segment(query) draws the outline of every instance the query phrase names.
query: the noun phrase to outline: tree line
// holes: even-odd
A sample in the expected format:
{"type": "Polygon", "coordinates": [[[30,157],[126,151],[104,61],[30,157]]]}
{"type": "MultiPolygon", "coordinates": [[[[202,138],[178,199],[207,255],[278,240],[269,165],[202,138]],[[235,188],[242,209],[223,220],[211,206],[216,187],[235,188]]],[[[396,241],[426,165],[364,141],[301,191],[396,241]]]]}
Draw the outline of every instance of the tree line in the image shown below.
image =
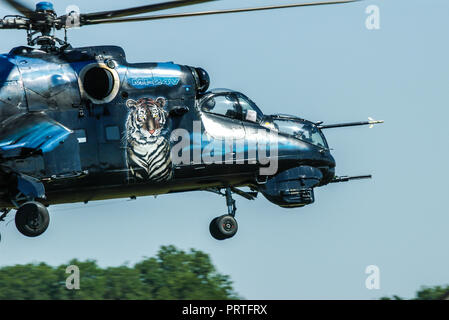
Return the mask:
{"type": "Polygon", "coordinates": [[[122,265],[123,266],[100,268],[95,260],[80,261],[75,259],[66,264],[54,267],[44,263],[9,266],[0,268],[0,300],[62,300],[74,299],[79,300],[102,299],[120,299],[183,300],[202,300],[206,299],[217,300],[238,299],[229,276],[220,274],[213,265],[209,256],[205,253],[192,249],[188,253],[171,246],[162,246],[155,257],[146,258],[132,266],[122,265]],[[75,281],[75,273],[66,273],[68,264],[75,266],[79,269],[79,290],[73,289],[75,281]],[[71,289],[67,289],[67,283],[71,289]]]}

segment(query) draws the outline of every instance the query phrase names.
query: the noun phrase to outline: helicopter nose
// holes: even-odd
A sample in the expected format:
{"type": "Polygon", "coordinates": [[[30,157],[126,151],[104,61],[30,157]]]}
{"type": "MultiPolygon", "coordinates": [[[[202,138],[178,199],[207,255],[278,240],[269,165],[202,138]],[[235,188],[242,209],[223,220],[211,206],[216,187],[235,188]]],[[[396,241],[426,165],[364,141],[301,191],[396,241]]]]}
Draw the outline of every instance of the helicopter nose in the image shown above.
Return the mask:
{"type": "Polygon", "coordinates": [[[322,170],[323,175],[322,184],[324,185],[329,183],[334,179],[335,175],[335,167],[331,168],[330,167],[328,168],[324,168],[326,169],[322,170]]]}
{"type": "Polygon", "coordinates": [[[326,152],[321,152],[323,157],[323,166],[320,166],[320,169],[323,175],[322,181],[322,185],[330,183],[334,178],[335,176],[335,171],[336,163],[334,158],[330,153],[329,151],[324,151],[326,152]]]}
{"type": "Polygon", "coordinates": [[[319,169],[322,175],[320,185],[325,185],[329,183],[335,176],[335,172],[336,162],[334,158],[331,154],[329,149],[325,148],[314,148],[312,152],[310,159],[311,161],[309,165],[318,169],[319,169]]]}

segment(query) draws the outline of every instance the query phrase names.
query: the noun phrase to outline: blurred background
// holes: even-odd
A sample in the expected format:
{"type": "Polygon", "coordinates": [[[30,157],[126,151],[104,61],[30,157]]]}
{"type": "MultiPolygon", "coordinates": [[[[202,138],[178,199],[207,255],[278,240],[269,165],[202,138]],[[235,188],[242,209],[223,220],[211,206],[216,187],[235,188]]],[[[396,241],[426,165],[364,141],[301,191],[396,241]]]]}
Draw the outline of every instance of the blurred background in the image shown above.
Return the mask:
{"type": "MultiPolygon", "coordinates": [[[[105,267],[132,264],[157,253],[161,245],[173,245],[183,250],[194,248],[208,253],[219,272],[229,275],[238,294],[246,299],[376,299],[386,295],[412,297],[419,287],[448,284],[449,256],[446,241],[449,213],[446,206],[449,150],[447,140],[449,136],[448,116],[449,46],[449,2],[444,0],[373,0],[344,5],[325,6],[112,25],[91,26],[69,32],[69,39],[73,46],[116,45],[124,47],[129,62],[161,62],[168,61],[202,67],[211,74],[211,87],[225,87],[243,92],[256,102],[264,113],[289,113],[314,121],[322,120],[328,123],[365,120],[369,116],[386,122],[372,129],[361,127],[327,130],[325,134],[336,158],[338,175],[373,174],[373,179],[332,185],[316,190],[316,203],[301,209],[280,209],[261,196],[252,202],[236,196],[239,233],[233,238],[219,243],[210,236],[208,228],[211,219],[226,212],[225,199],[211,193],[198,192],[139,198],[133,201],[125,199],[50,207],[51,221],[49,229],[40,238],[28,239],[18,233],[13,222],[1,225],[0,267],[40,261],[54,266],[70,262],[71,258],[96,260],[99,266],[105,267]],[[367,290],[365,268],[374,264],[380,269],[380,290],[367,290]],[[377,5],[380,10],[380,30],[368,30],[365,25],[368,5],[377,5]]],[[[106,1],[69,0],[55,3],[55,10],[62,15],[68,5],[77,5],[82,12],[102,11],[147,4],[144,0],[106,1]]],[[[245,7],[294,2],[257,0],[224,0],[185,9],[192,11],[245,7]]],[[[1,31],[1,49],[5,54],[13,47],[26,44],[25,31],[1,31]]],[[[0,11],[3,15],[15,13],[0,1],[0,11]]]]}

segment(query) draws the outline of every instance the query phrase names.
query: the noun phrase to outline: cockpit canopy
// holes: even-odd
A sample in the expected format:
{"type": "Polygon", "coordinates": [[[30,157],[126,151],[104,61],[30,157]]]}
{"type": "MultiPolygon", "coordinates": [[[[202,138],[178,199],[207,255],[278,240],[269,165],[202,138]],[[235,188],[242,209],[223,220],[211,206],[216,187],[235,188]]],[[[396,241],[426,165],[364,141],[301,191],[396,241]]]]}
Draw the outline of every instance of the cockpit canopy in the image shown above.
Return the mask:
{"type": "Polygon", "coordinates": [[[263,118],[263,114],[256,104],[243,94],[242,93],[226,89],[214,89],[205,94],[200,103],[200,107],[202,111],[220,115],[239,120],[260,123],[263,118]]]}
{"type": "Polygon", "coordinates": [[[328,148],[328,145],[324,136],[320,129],[314,123],[294,116],[284,115],[274,115],[270,117],[272,117],[274,126],[278,131],[314,145],[325,148],[328,148]]]}
{"type": "Polygon", "coordinates": [[[279,114],[268,116],[264,116],[262,112],[253,101],[243,94],[239,92],[227,89],[214,89],[204,94],[199,103],[201,111],[242,121],[257,123],[264,127],[312,144],[324,148],[329,148],[326,140],[320,129],[312,122],[299,118],[295,116],[279,114]]]}

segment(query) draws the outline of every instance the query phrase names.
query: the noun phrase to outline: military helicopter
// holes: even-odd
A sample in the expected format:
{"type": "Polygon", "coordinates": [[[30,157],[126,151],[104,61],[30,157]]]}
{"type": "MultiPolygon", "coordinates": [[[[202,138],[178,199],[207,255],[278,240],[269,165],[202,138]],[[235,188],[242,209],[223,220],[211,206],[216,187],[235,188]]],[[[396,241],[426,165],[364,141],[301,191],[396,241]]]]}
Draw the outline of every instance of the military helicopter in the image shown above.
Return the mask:
{"type": "Polygon", "coordinates": [[[210,75],[202,68],[172,63],[128,63],[123,49],[115,46],[72,47],[67,40],[67,29],[97,24],[116,23],[310,6],[350,3],[356,0],[318,2],[225,10],[140,16],[135,15],[214,1],[210,0],[178,0],[119,10],[81,14],[74,11],[59,17],[50,2],[38,2],[35,9],[16,0],[2,0],[18,11],[17,15],[7,16],[0,20],[0,29],[18,29],[26,31],[28,45],[15,48],[0,57],[0,194],[1,222],[15,208],[15,226],[26,237],[40,236],[49,226],[48,206],[58,204],[163,194],[201,190],[213,192],[226,197],[227,213],[212,220],[209,227],[212,236],[219,240],[229,239],[237,233],[236,208],[233,193],[253,201],[260,191],[271,203],[287,208],[299,208],[314,202],[314,188],[332,183],[369,178],[370,176],[335,176],[335,161],[322,130],[331,128],[382,123],[376,120],[328,125],[285,114],[265,115],[254,102],[242,93],[227,89],[209,90],[210,75]],[[58,29],[66,32],[63,41],[55,36],[58,29]],[[250,187],[248,192],[241,187],[250,187]]]}

